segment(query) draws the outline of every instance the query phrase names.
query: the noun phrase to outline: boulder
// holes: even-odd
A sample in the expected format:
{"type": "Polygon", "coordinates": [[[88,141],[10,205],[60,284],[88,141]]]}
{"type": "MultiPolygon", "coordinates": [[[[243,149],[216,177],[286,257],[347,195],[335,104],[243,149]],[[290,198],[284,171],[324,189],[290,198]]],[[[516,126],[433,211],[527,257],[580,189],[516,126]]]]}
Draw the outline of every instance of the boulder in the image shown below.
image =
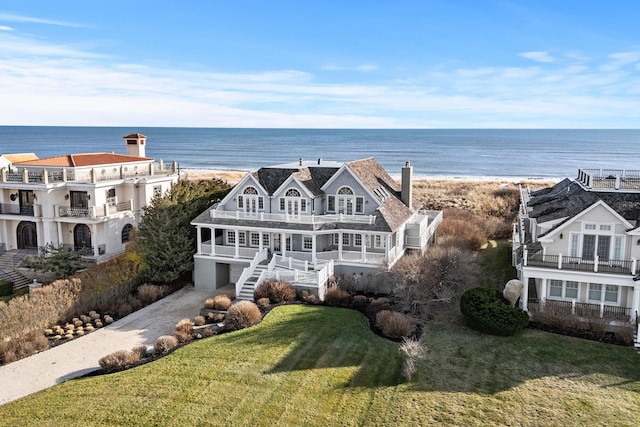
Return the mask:
{"type": "Polygon", "coordinates": [[[508,281],[505,285],[503,292],[504,298],[508,300],[513,308],[516,303],[519,298],[520,298],[522,290],[524,286],[522,282],[516,279],[513,279],[508,281]]]}

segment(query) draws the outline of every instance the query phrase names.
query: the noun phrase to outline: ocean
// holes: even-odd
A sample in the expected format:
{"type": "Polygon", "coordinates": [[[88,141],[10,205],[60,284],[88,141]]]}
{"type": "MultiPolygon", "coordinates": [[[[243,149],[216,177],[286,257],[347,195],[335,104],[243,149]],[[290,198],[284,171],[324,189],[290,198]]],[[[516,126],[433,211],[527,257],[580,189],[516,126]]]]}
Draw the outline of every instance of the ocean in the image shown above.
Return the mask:
{"type": "Polygon", "coordinates": [[[177,161],[182,169],[253,170],[263,166],[294,162],[301,158],[312,160],[348,161],[374,156],[392,176],[398,176],[405,161],[412,161],[415,177],[535,179],[574,177],[578,169],[640,169],[640,130],[550,130],[480,129],[368,130],[326,129],[254,129],[130,127],[70,127],[0,126],[0,154],[24,152],[35,152],[40,158],[82,152],[111,152],[124,153],[126,149],[122,137],[130,133],[142,133],[148,137],[146,156],[167,162],[177,161]]]}

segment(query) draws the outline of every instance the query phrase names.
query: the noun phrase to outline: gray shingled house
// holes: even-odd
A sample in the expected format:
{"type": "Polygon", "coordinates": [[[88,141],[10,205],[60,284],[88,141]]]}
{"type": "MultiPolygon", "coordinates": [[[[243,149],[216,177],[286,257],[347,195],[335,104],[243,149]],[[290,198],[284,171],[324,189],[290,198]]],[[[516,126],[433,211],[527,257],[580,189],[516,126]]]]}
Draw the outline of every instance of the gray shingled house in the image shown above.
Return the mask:
{"type": "Polygon", "coordinates": [[[620,322],[637,322],[640,306],[640,213],[640,171],[606,170],[579,170],[577,178],[564,180],[551,187],[534,192],[522,187],[519,220],[514,229],[513,258],[520,280],[526,284],[521,294],[521,308],[533,312],[551,307],[583,317],[596,316],[608,320],[614,325],[620,322]]]}
{"type": "Polygon", "coordinates": [[[328,277],[359,277],[392,267],[408,250],[423,251],[434,238],[437,226],[442,220],[442,212],[421,210],[412,198],[412,168],[408,162],[402,170],[402,181],[399,186],[374,158],[343,163],[324,161],[304,161],[262,168],[245,176],[223,200],[198,216],[191,222],[197,229],[197,252],[194,257],[194,281],[196,287],[210,290],[231,289],[238,298],[252,299],[254,288],[266,279],[290,280],[297,288],[305,288],[323,298],[328,277]]]}

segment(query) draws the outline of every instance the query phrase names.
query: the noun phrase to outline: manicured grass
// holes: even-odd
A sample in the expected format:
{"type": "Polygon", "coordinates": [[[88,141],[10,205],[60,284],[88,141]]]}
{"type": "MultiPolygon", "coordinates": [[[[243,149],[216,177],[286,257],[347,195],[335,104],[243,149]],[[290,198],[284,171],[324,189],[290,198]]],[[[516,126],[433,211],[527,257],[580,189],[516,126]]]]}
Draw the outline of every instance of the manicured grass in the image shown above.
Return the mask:
{"type": "Polygon", "coordinates": [[[404,383],[400,374],[402,362],[397,345],[371,333],[361,313],[345,309],[296,305],[277,307],[256,327],[195,342],[158,361],[116,374],[74,380],[0,407],[0,424],[5,425],[263,425],[428,425],[436,423],[454,425],[640,425],[640,357],[631,348],[608,345],[531,330],[517,337],[496,337],[481,334],[457,324],[428,324],[422,339],[429,354],[411,383],[404,383]]]}

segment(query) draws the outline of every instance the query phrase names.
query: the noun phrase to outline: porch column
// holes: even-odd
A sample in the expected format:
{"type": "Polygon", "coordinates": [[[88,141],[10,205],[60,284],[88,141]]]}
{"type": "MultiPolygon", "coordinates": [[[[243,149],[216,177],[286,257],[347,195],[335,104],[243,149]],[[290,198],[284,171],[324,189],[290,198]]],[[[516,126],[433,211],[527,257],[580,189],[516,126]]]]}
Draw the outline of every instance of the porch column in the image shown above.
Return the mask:
{"type": "Polygon", "coordinates": [[[285,233],[281,233],[281,249],[283,259],[285,256],[286,258],[286,235],[285,233]]]}
{"type": "Polygon", "coordinates": [[[198,225],[197,227],[196,225],[197,248],[197,250],[196,254],[198,255],[202,254],[202,238],[201,234],[202,230],[202,227],[198,225]]]}
{"type": "Polygon", "coordinates": [[[36,228],[37,246],[39,247],[44,246],[44,240],[42,223],[40,221],[36,221],[36,228]]]}
{"type": "Polygon", "coordinates": [[[363,233],[361,233],[361,262],[366,263],[366,235],[363,233]]]}
{"type": "Polygon", "coordinates": [[[385,237],[385,263],[388,265],[390,262],[391,239],[391,234],[387,234],[385,237]]]}
{"type": "Polygon", "coordinates": [[[263,233],[261,230],[259,233],[259,252],[262,252],[263,248],[263,233]]]}
{"type": "MultiPolygon", "coordinates": [[[[210,228],[211,242],[211,249],[210,253],[211,255],[215,255],[215,227],[211,227],[213,228],[210,228]]],[[[224,234],[224,229],[223,232],[224,234]]]]}
{"type": "Polygon", "coordinates": [[[236,228],[234,231],[235,239],[235,246],[234,244],[235,250],[234,257],[237,258],[239,257],[239,232],[236,228]]]}
{"type": "Polygon", "coordinates": [[[528,311],[528,281],[529,281],[528,277],[523,274],[521,280],[523,284],[523,288],[521,294],[521,306],[522,310],[527,311],[528,311]]]}
{"type": "Polygon", "coordinates": [[[341,231],[339,234],[338,254],[338,258],[341,262],[343,258],[343,234],[341,231]]]}
{"type": "Polygon", "coordinates": [[[312,234],[312,257],[311,262],[315,267],[315,265],[317,261],[317,257],[316,253],[317,249],[316,240],[316,235],[314,234],[312,234]]]}
{"type": "Polygon", "coordinates": [[[93,250],[93,254],[95,257],[99,256],[98,242],[97,235],[97,226],[96,224],[92,224],[92,236],[93,250]]]}
{"type": "Polygon", "coordinates": [[[61,222],[58,221],[56,222],[57,226],[58,242],[58,246],[63,245],[64,243],[64,241],[62,231],[62,227],[61,222]]]}
{"type": "Polygon", "coordinates": [[[634,323],[636,319],[635,315],[640,314],[640,286],[636,284],[633,288],[633,295],[632,306],[630,316],[630,320],[634,323]]]}
{"type": "Polygon", "coordinates": [[[548,279],[544,278],[542,279],[541,280],[541,291],[540,300],[542,304],[541,304],[543,309],[544,307],[544,303],[546,302],[547,290],[547,285],[548,279]]]}

